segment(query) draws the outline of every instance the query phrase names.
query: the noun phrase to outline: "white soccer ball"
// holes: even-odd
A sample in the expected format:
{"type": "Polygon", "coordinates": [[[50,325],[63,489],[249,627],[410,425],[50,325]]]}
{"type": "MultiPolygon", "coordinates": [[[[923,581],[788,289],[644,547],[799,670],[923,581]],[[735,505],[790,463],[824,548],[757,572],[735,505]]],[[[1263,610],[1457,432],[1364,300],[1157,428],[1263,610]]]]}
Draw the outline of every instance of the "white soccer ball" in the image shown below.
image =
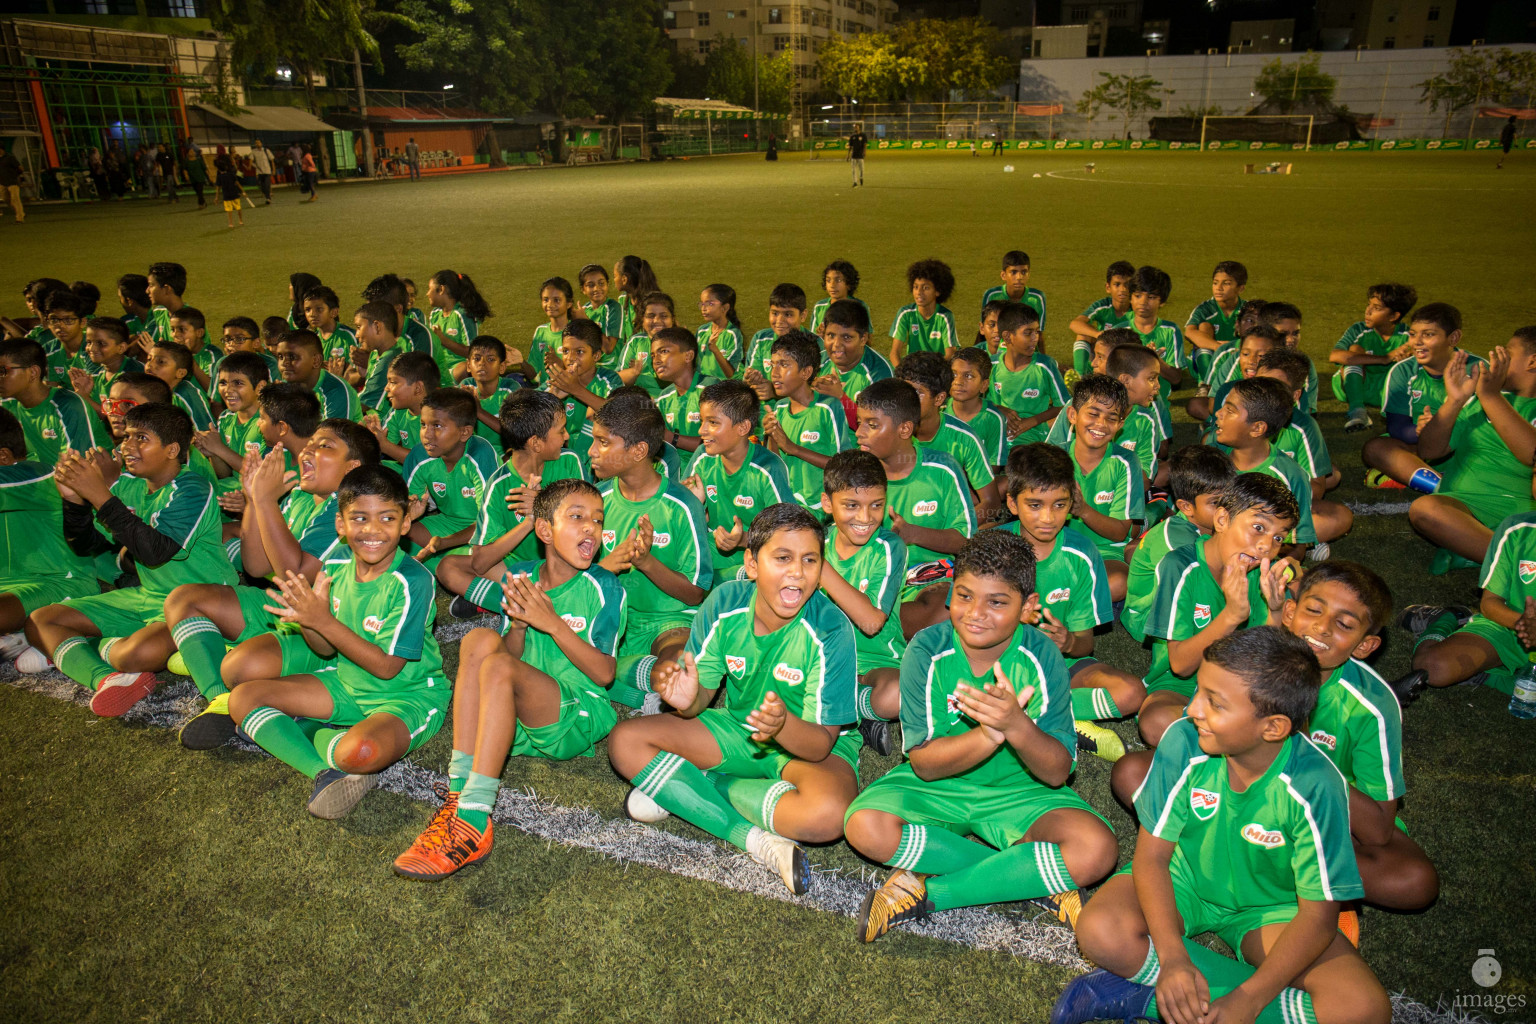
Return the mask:
{"type": "Polygon", "coordinates": [[[1003,169],[1004,173],[1010,173],[1014,172],[1014,167],[1011,165],[1005,165],[1003,169]]]}
{"type": "Polygon", "coordinates": [[[1042,177],[1041,173],[1038,173],[1038,172],[1033,174],[1033,178],[1040,178],[1042,177]]]}

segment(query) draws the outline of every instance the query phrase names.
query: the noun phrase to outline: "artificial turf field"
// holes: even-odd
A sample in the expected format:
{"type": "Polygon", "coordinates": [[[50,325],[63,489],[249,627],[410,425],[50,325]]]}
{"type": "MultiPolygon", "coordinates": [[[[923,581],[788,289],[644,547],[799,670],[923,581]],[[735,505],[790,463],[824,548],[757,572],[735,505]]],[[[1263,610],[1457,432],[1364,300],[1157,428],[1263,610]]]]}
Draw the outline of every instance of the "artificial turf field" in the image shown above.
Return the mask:
{"type": "MultiPolygon", "coordinates": [[[[343,823],[314,821],[302,810],[309,783],[273,759],[231,748],[196,756],[144,720],[97,721],[85,709],[15,688],[0,689],[0,905],[0,1009],[9,1020],[311,1020],[1042,1021],[1070,970],[938,938],[896,933],[872,947],[856,944],[848,918],[605,856],[499,825],[497,851],[483,868],[434,886],[395,879],[388,864],[420,832],[430,808],[393,792],[375,792],[343,823]]],[[[1114,258],[1160,265],[1174,277],[1167,317],[1179,321],[1205,296],[1214,262],[1239,258],[1251,271],[1246,297],[1292,300],[1304,310],[1303,346],[1319,365],[1376,280],[1401,280],[1464,311],[1467,348],[1481,353],[1535,318],[1518,274],[1536,258],[1536,164],[1517,153],[1501,172],[1490,154],[1305,154],[1291,176],[1244,177],[1245,153],[1017,154],[999,158],[873,153],[864,189],[850,190],[846,163],[787,154],[775,165],[753,157],[478,175],[422,182],[321,188],[321,202],[300,206],[292,189],[230,231],[221,212],[147,202],[34,207],[25,226],[0,221],[0,312],[21,316],[20,286],[39,275],[101,284],[169,258],[189,267],[188,299],[214,321],[283,312],[290,271],[316,272],[350,303],[370,276],[390,269],[424,281],[444,266],[472,275],[497,314],[481,330],[523,345],[538,320],[538,282],[631,252],[648,257],[690,327],[698,289],[717,280],[736,287],[748,332],[766,324],[766,292],[780,280],[799,281],[815,299],[821,266],[834,257],[854,261],[879,331],[905,301],[904,265],[934,255],[955,268],[957,321],[968,330],[981,292],[996,281],[1001,252],[1023,247],[1049,300],[1047,349],[1066,359],[1068,320],[1102,292],[1103,268],[1114,258]]],[[[1531,1019],[1536,980],[1531,821],[1536,818],[1536,724],[1510,719],[1495,691],[1459,688],[1424,696],[1403,713],[1408,825],[1442,871],[1442,898],[1424,915],[1365,914],[1362,951],[1389,989],[1432,1007],[1476,991],[1468,970],[1481,949],[1496,949],[1504,980],[1489,993],[1526,996],[1526,1008],[1489,1019],[1531,1019]]],[[[1320,419],[1345,482],[1334,496],[1375,507],[1333,551],[1376,567],[1400,604],[1477,600],[1475,572],[1424,575],[1431,551],[1389,507],[1404,494],[1364,490],[1357,452],[1366,435],[1346,435],[1325,380],[1320,419]]],[[[601,754],[569,764],[514,760],[504,780],[562,808],[591,808],[587,831],[619,818],[624,786],[601,754]]],[[[1108,795],[1108,766],[1085,756],[1075,784],[1113,823],[1128,858],[1134,827],[1108,795]]],[[[842,844],[813,852],[817,867],[857,877],[869,867],[842,844]]],[[[1393,628],[1375,666],[1389,679],[1406,670],[1409,637],[1393,628]]],[[[1100,640],[1101,656],[1142,667],[1148,659],[1119,631],[1100,640]]],[[[442,772],[451,746],[447,728],[413,758],[422,768],[442,772]]],[[[986,947],[1007,944],[984,926],[956,931],[986,947]]],[[[865,782],[896,763],[864,753],[865,782]]],[[[1000,907],[1003,933],[1036,914],[1000,907]]],[[[711,847],[689,842],[668,847],[707,860],[711,847]]],[[[662,839],[703,835],[671,820],[662,839]]],[[[615,825],[615,852],[634,828],[615,825]]],[[[1175,444],[1194,439],[1186,420],[1175,444]]]]}

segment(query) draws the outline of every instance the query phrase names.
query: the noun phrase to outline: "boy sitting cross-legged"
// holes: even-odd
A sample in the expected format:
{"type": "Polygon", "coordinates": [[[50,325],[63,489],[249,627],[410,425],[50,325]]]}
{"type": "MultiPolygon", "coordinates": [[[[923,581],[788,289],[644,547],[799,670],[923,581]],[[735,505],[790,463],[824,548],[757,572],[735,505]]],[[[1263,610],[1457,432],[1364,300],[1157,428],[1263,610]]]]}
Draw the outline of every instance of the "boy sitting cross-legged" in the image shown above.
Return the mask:
{"type": "Polygon", "coordinates": [[[474,629],[463,639],[453,701],[453,742],[447,799],[419,838],[393,862],[397,875],[422,880],[438,880],[489,855],[493,841],[492,813],[500,785],[500,776],[509,755],[539,756],[559,760],[592,755],[594,744],[606,736],[617,720],[606,690],[615,677],[615,651],[625,623],[625,594],[615,576],[592,562],[601,552],[604,498],[592,484],[580,479],[563,479],[544,486],[535,498],[532,519],[545,552],[544,559],[516,563],[501,581],[503,615],[498,629],[474,629]]]}
{"type": "Polygon", "coordinates": [[[856,443],[840,402],[817,392],[811,387],[823,359],[816,337],[800,329],[789,330],[772,342],[767,382],[774,397],[764,412],[762,433],[769,449],[782,456],[794,500],[809,508],[816,506],[822,492],[822,474],[827,460],[856,443]]]}
{"type": "Polygon", "coordinates": [[[1105,296],[1094,301],[1078,316],[1071,321],[1069,327],[1076,336],[1073,348],[1073,367],[1079,377],[1089,374],[1093,351],[1092,341],[1103,331],[1122,321],[1130,312],[1130,288],[1137,269],[1130,261],[1118,260],[1111,263],[1107,269],[1105,280],[1105,296]]]}
{"type": "Polygon", "coordinates": [[[822,587],[854,625],[857,654],[859,730],[866,743],[883,757],[891,751],[890,724],[900,713],[900,663],[906,647],[896,603],[905,582],[907,547],[900,537],[883,525],[888,487],[883,466],[873,454],[860,450],[840,453],[829,459],[823,481],[822,510],[833,524],[826,542],[822,587]]]}
{"type": "Polygon", "coordinates": [[[1038,315],[1032,307],[1010,302],[999,311],[997,322],[1002,354],[993,367],[991,378],[991,395],[994,402],[1008,415],[1010,436],[1015,444],[1044,440],[1052,422],[1060,410],[1068,404],[1067,389],[1053,361],[1048,361],[1038,351],[1041,335],[1038,315]]]}
{"type": "Polygon", "coordinates": [[[475,435],[478,406],[473,396],[461,388],[451,387],[433,390],[422,403],[421,440],[406,459],[403,475],[415,501],[425,501],[427,510],[422,519],[409,525],[409,539],[416,550],[413,556],[435,574],[443,558],[450,554],[467,555],[489,482],[501,468],[492,444],[475,435]]]}
{"type": "Polygon", "coordinates": [[[1102,968],[1073,980],[1055,1004],[1050,1024],[1143,1018],[1190,1024],[1222,1020],[1291,1024],[1316,1021],[1385,1024],[1391,1019],[1391,1001],[1374,975],[1339,929],[1339,904],[1362,896],[1363,890],[1349,838],[1350,815],[1347,785],[1334,764],[1304,735],[1305,723],[1316,705],[1321,673],[1310,645],[1278,627],[1263,627],[1226,638],[1205,651],[1189,716],[1171,726],[1135,799],[1140,826],[1132,865],[1105,883],[1084,908],[1076,926],[1080,951],[1102,968]],[[1188,937],[1214,931],[1241,959],[1231,960],[1188,937]]]}
{"type": "Polygon", "coordinates": [[[679,713],[633,718],[619,724],[608,741],[613,767],[635,786],[626,799],[626,812],[637,820],[654,821],[673,813],[739,848],[776,872],[794,894],[805,893],[810,877],[804,852],[795,840],[830,843],[843,835],[843,814],[857,793],[858,732],[854,729],[856,652],[852,625],[819,588],[824,534],[815,514],[785,502],[759,511],[748,534],[747,578],[718,585],[703,604],[680,661],[660,665],[653,679],[655,692],[679,713]],[[708,708],[722,684],[726,690],[723,707],[708,708]]]}
{"type": "Polygon", "coordinates": [[[1019,518],[1000,529],[1028,540],[1034,550],[1039,629],[1054,642],[1067,662],[1078,745],[1112,763],[1124,753],[1123,744],[1112,731],[1092,723],[1136,714],[1146,693],[1142,680],[1093,658],[1095,630],[1114,622],[1108,580],[1102,559],[1091,539],[1070,524],[1075,473],[1070,457],[1058,447],[1041,443],[1016,447],[1010,455],[1006,480],[1008,510],[1019,518]]]}
{"type": "Polygon", "coordinates": [[[1212,297],[1200,303],[1190,314],[1183,329],[1184,338],[1192,345],[1192,364],[1197,378],[1204,383],[1213,358],[1224,347],[1237,341],[1236,324],[1244,304],[1241,293],[1246,285],[1248,275],[1245,265],[1235,261],[1222,261],[1217,264],[1212,275],[1212,297]]]}
{"type": "Polygon", "coordinates": [[[1131,406],[1125,385],[1105,374],[1091,374],[1077,381],[1067,414],[1073,437],[1066,449],[1072,457],[1076,481],[1073,514],[1087,530],[1105,562],[1112,600],[1124,600],[1128,570],[1125,560],[1125,550],[1137,523],[1145,517],[1145,486],[1137,456],[1112,443],[1120,431],[1131,406]]]}
{"type": "Polygon", "coordinates": [[[337,491],[337,533],[351,551],[329,561],[313,583],[292,570],[274,580],[277,590],[266,610],[300,631],[279,637],[277,656],[246,661],[247,670],[267,662],[263,675],[230,678],[229,715],[256,744],[316,782],[307,809],[318,818],[335,819],[346,815],[376,782],[378,774],[437,734],[451,699],[451,684],[443,674],[437,642],[431,631],[434,583],[430,573],[401,549],[410,526],[408,492],[399,475],[384,467],[362,467],[349,471],[337,491]]]}
{"type": "Polygon", "coordinates": [[[1368,302],[1362,320],[1350,326],[1336,343],[1328,359],[1342,368],[1332,378],[1333,395],[1347,405],[1346,431],[1368,428],[1371,422],[1366,406],[1381,406],[1388,369],[1415,354],[1403,326],[1404,320],[1417,301],[1417,291],[1410,285],[1383,283],[1368,287],[1368,302]]]}
{"type": "Polygon", "coordinates": [[[677,655],[687,641],[689,629],[714,577],[711,544],[701,503],[688,488],[668,478],[657,454],[665,427],[661,414],[643,393],[617,393],[594,418],[590,470],[599,481],[605,500],[602,566],[617,575],[628,596],[628,621],[618,653],[618,674],[610,695],[614,701],[635,709],[659,704],[651,691],[653,668],[677,655]]]}
{"type": "Polygon", "coordinates": [[[63,673],[94,692],[91,709],[102,716],[121,716],[152,690],[175,645],[164,619],[164,600],[175,587],[187,582],[233,584],[236,577],[221,544],[219,519],[211,481],[186,466],[192,438],[192,423],[184,412],[168,404],[148,404],[127,409],[120,466],[100,448],[85,455],[69,451],[62,454],[55,473],[63,505],[65,539],[78,556],[90,557],[122,547],[137,565],[139,586],[84,596],[34,611],[25,626],[30,645],[48,653],[63,673]]]}
{"type": "Polygon", "coordinates": [[[989,466],[996,472],[1005,464],[1009,437],[1009,421],[1004,412],[991,401],[990,378],[995,363],[984,347],[976,346],[959,348],[951,361],[952,380],[949,391],[950,400],[945,408],[947,414],[971,430],[980,442],[989,466]]]}
{"type": "MultiPolygon", "coordinates": [[[[240,529],[240,566],[254,579],[276,580],[294,572],[313,583],[328,560],[338,555],[336,492],[347,473],[359,467],[379,465],[378,443],[362,426],[345,420],[323,420],[312,432],[298,455],[298,486],[285,494],[284,450],[279,446],[264,456],[248,453],[239,481],[246,498],[240,529]]],[[[178,586],[165,601],[165,618],[187,671],[209,705],[181,729],[180,742],[189,749],[209,749],[222,745],[234,734],[235,724],[228,710],[228,688],[222,670],[227,641],[237,645],[269,633],[274,653],[279,640],[273,616],[264,610],[270,599],[267,588],[196,583],[178,586]]]]}
{"type": "Polygon", "coordinates": [[[420,442],[421,428],[421,410],[428,394],[438,388],[440,373],[436,359],[424,353],[406,352],[394,359],[388,367],[384,395],[388,410],[382,422],[377,412],[369,413],[362,422],[378,438],[383,457],[402,464],[420,442]]]}
{"type": "Polygon", "coordinates": [[[914,637],[901,662],[901,711],[906,761],[865,789],[847,810],[848,842],[863,855],[895,869],[864,902],[857,920],[859,940],[871,942],[899,923],[955,907],[1044,898],[1064,921],[1075,920],[1081,901],[1078,886],[1092,884],[1113,870],[1118,849],[1109,826],[1066,784],[1076,763],[1066,666],[1052,640],[1026,623],[1036,586],[1031,545],[999,530],[978,533],[957,556],[949,621],[929,627],[914,637]]]}

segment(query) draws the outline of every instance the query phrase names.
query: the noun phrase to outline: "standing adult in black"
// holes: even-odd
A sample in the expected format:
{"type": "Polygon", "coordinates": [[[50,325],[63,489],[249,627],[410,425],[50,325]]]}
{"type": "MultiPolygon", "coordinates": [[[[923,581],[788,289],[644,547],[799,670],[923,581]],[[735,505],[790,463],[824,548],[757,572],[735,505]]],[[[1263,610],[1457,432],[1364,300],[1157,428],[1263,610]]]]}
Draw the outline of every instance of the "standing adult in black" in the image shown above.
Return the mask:
{"type": "Polygon", "coordinates": [[[178,169],[179,163],[175,144],[169,145],[162,143],[157,146],[157,161],[161,169],[162,183],[167,195],[167,201],[173,203],[179,203],[178,184],[178,169]]]}
{"type": "Polygon", "coordinates": [[[264,197],[265,205],[271,205],[271,197],[273,170],[272,155],[264,146],[260,139],[253,139],[250,156],[259,188],[264,197]]]}
{"type": "Polygon", "coordinates": [[[1513,145],[1516,132],[1516,116],[1510,115],[1500,132],[1500,144],[1502,148],[1502,153],[1496,168],[1500,170],[1513,145]]]}
{"type": "Polygon", "coordinates": [[[198,200],[199,209],[207,207],[203,189],[209,182],[208,169],[201,150],[189,136],[185,141],[182,153],[183,163],[186,170],[188,181],[198,200]]]}
{"type": "Polygon", "coordinates": [[[863,130],[862,124],[855,124],[853,132],[848,141],[849,154],[854,188],[864,185],[864,167],[867,139],[863,130]]]}
{"type": "Polygon", "coordinates": [[[420,163],[420,150],[414,138],[410,137],[404,149],[404,153],[410,180],[420,180],[421,176],[420,163]]]}

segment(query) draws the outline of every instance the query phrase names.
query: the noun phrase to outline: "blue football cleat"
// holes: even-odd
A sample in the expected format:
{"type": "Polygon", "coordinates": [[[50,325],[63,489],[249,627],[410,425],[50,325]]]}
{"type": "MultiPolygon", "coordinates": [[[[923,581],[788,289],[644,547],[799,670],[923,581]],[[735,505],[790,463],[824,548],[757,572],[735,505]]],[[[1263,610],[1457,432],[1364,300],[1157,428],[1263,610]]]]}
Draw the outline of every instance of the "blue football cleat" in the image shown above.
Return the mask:
{"type": "Polygon", "coordinates": [[[1145,1014],[1155,992],[1155,987],[1137,984],[1101,969],[1096,969],[1072,980],[1055,1003],[1050,1018],[1050,1024],[1082,1024],[1089,1021],[1119,1021],[1154,1020],[1145,1014]]]}

